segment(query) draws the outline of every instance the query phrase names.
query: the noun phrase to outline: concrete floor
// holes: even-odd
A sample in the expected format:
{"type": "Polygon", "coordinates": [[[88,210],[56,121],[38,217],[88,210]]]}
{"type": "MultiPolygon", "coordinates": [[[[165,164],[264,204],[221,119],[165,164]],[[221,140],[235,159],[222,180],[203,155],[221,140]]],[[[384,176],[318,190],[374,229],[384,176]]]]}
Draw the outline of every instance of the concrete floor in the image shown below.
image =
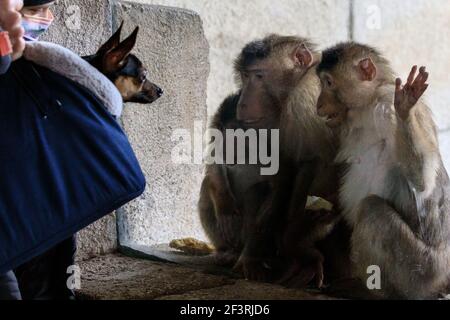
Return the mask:
{"type": "Polygon", "coordinates": [[[111,254],[80,263],[82,274],[81,290],[77,291],[79,299],[98,300],[327,300],[331,298],[316,293],[284,288],[279,286],[251,282],[233,278],[228,276],[206,273],[201,267],[181,265],[168,262],[158,262],[137,258],[133,258],[118,254],[111,254]]]}

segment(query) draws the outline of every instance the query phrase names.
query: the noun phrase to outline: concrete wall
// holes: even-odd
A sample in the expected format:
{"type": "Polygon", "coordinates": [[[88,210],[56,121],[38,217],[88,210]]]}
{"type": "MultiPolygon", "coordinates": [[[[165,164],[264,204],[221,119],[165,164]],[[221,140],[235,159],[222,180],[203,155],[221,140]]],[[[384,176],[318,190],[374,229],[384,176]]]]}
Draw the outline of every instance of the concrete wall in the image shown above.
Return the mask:
{"type": "Polygon", "coordinates": [[[135,52],[150,69],[149,78],[162,87],[165,93],[163,97],[150,107],[129,104],[126,108],[122,119],[123,125],[131,141],[148,181],[147,189],[144,196],[124,207],[119,216],[120,243],[137,243],[143,245],[149,245],[170,241],[179,237],[195,236],[203,239],[203,234],[196,211],[196,206],[199,193],[203,167],[199,165],[176,165],[171,158],[172,150],[179,141],[172,141],[172,135],[176,129],[186,129],[193,134],[196,120],[205,126],[207,114],[206,101],[206,87],[209,70],[208,56],[209,47],[203,32],[202,21],[196,13],[187,10],[156,6],[127,5],[120,2],[113,7],[114,24],[118,25],[123,18],[126,22],[124,32],[130,32],[137,24],[142,28],[135,52]]]}

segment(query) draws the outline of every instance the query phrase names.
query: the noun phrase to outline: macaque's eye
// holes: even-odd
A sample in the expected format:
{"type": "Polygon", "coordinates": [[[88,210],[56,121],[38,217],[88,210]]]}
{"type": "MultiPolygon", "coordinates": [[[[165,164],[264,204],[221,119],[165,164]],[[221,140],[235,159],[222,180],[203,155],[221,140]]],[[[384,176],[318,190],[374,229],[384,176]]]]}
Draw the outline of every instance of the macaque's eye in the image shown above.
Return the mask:
{"type": "Polygon", "coordinates": [[[258,80],[262,80],[264,78],[264,74],[262,73],[256,73],[255,76],[258,80]]]}
{"type": "Polygon", "coordinates": [[[249,74],[245,72],[242,73],[242,77],[245,81],[246,80],[249,78],[249,74]]]}
{"type": "Polygon", "coordinates": [[[324,88],[327,88],[332,89],[334,86],[334,82],[331,76],[327,75],[326,75],[322,77],[322,84],[324,88]]]}

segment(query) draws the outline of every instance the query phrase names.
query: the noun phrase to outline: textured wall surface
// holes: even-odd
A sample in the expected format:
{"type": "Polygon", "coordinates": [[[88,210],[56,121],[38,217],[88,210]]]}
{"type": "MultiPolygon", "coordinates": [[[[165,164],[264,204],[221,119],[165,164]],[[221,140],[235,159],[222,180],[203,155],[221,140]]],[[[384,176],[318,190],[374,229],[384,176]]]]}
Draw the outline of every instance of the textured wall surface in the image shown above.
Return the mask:
{"type": "Polygon", "coordinates": [[[353,5],[354,21],[354,39],[378,47],[392,63],[399,75],[406,79],[411,67],[415,64],[427,66],[430,72],[430,86],[426,98],[435,116],[436,121],[440,129],[441,149],[448,169],[450,169],[450,116],[450,45],[447,34],[450,30],[450,0],[356,0],[353,5]]]}
{"type": "Polygon", "coordinates": [[[205,124],[207,115],[206,100],[206,88],[209,71],[208,57],[209,47],[203,32],[202,21],[196,13],[187,10],[148,5],[134,5],[118,2],[114,8],[115,25],[119,24],[122,19],[126,21],[123,33],[131,32],[137,24],[141,28],[135,53],[149,69],[149,78],[164,89],[164,96],[151,106],[127,105],[122,119],[123,125],[130,139],[147,178],[148,186],[144,195],[123,208],[118,216],[121,243],[131,242],[150,245],[163,242],[167,242],[179,237],[194,236],[203,239],[203,232],[200,226],[196,208],[202,175],[202,165],[176,165],[171,158],[172,151],[177,142],[171,140],[175,129],[186,129],[193,133],[195,120],[205,124]]]}
{"type": "Polygon", "coordinates": [[[107,39],[111,36],[111,29],[112,23],[111,6],[108,0],[57,0],[52,8],[55,20],[47,33],[41,39],[41,40],[54,42],[68,48],[81,55],[85,55],[95,53],[96,49],[107,39]]]}
{"type": "Polygon", "coordinates": [[[134,0],[140,2],[181,7],[191,9],[199,13],[204,23],[205,32],[211,47],[210,54],[211,71],[208,83],[208,106],[210,115],[215,111],[226,96],[235,90],[233,79],[232,64],[234,59],[244,45],[250,41],[264,36],[271,33],[277,33],[290,35],[294,34],[310,37],[323,47],[348,38],[349,32],[350,0],[344,0],[260,0],[254,1],[238,0],[134,0]]]}
{"type": "MultiPolygon", "coordinates": [[[[50,41],[64,46],[81,55],[93,54],[101,44],[110,37],[112,20],[111,13],[111,6],[108,1],[88,0],[58,0],[53,7],[55,21],[47,33],[41,39],[45,41],[50,41]]],[[[116,249],[117,245],[116,219],[114,213],[104,218],[85,229],[78,234],[78,259],[86,259],[99,254],[109,253],[116,249]]]]}

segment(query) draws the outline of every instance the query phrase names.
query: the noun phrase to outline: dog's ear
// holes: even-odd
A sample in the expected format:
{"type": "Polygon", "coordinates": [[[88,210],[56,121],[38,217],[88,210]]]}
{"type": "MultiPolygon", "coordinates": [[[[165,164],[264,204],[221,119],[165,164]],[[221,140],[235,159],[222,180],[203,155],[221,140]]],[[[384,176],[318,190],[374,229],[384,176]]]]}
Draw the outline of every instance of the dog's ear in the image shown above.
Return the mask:
{"type": "Polygon", "coordinates": [[[104,65],[107,72],[113,72],[121,68],[125,62],[126,59],[130,53],[133,49],[136,43],[137,37],[139,31],[139,27],[137,27],[130,36],[119,44],[119,45],[105,54],[104,59],[104,65]]]}
{"type": "Polygon", "coordinates": [[[102,45],[97,52],[97,55],[101,56],[104,55],[111,50],[115,48],[120,44],[120,40],[121,32],[123,27],[124,21],[122,21],[119,27],[116,31],[107,42],[102,45]]]}

